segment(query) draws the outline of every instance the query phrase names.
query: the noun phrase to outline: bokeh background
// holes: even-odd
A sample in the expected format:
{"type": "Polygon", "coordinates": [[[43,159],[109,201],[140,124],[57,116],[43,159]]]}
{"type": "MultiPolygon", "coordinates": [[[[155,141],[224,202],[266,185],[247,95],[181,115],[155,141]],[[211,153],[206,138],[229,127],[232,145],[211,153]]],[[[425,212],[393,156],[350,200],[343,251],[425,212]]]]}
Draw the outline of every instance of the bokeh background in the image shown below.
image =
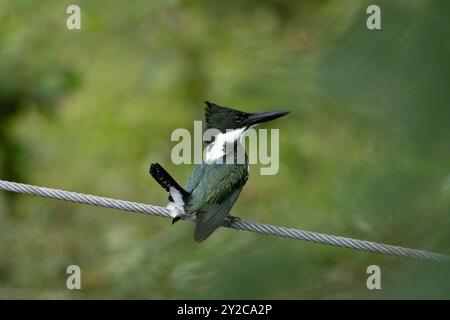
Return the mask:
{"type": "MultiPolygon", "coordinates": [[[[280,128],[280,170],[276,176],[260,176],[258,164],[251,166],[251,176],[232,214],[250,220],[442,252],[450,254],[450,2],[435,0],[359,1],[162,1],[27,1],[1,0],[0,7],[0,178],[4,179],[155,204],[165,205],[167,196],[148,174],[149,163],[160,162],[181,182],[187,181],[193,166],[172,164],[170,134],[174,128],[193,128],[193,121],[203,119],[203,100],[251,111],[289,109],[293,113],[268,126],[280,128]],[[382,31],[371,31],[366,28],[366,7],[372,3],[381,6],[382,31]],[[82,30],[66,30],[67,5],[79,4],[82,12],[82,30]]],[[[321,245],[221,229],[200,246],[192,240],[193,225],[184,222],[171,226],[170,220],[0,192],[0,298],[82,298],[205,299],[220,298],[313,299],[360,298],[450,298],[449,267],[321,245]],[[382,269],[382,290],[370,291],[366,289],[366,267],[377,263],[382,269]],[[66,290],[67,265],[78,264],[82,271],[82,290],[66,290]]]]}

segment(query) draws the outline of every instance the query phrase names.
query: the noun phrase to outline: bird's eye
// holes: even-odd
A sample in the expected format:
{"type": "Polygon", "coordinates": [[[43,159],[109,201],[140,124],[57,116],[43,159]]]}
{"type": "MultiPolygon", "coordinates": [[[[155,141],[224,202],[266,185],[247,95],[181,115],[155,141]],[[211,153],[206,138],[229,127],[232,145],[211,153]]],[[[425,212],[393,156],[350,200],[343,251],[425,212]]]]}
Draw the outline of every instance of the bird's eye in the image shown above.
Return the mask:
{"type": "Polygon", "coordinates": [[[236,122],[241,123],[245,121],[245,116],[243,114],[239,114],[237,115],[236,116],[236,122]]]}

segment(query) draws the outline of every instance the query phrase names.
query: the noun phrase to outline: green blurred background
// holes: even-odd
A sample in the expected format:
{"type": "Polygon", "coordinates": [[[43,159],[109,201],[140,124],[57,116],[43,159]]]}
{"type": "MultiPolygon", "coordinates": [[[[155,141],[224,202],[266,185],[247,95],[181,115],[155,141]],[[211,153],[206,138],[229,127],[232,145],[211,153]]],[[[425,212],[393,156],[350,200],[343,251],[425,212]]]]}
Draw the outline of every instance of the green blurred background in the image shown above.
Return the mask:
{"type": "MultiPolygon", "coordinates": [[[[204,99],[250,111],[289,109],[293,113],[271,125],[280,129],[280,170],[276,176],[260,176],[258,164],[251,166],[249,181],[231,214],[250,220],[412,247],[450,253],[450,22],[450,2],[437,0],[357,1],[160,1],[0,1],[0,179],[4,179],[155,204],[166,205],[167,195],[147,173],[150,162],[161,162],[181,183],[187,180],[193,165],[176,166],[170,161],[172,129],[183,127],[192,130],[194,120],[202,120],[204,99]],[[66,8],[68,4],[79,4],[82,12],[82,30],[66,30],[66,8]],[[382,31],[371,31],[366,28],[366,8],[370,3],[381,6],[382,31]]],[[[200,246],[192,240],[193,224],[181,223],[171,226],[168,220],[2,192],[0,196],[0,298],[190,298],[194,299],[229,298],[305,299],[310,298],[450,298],[450,267],[321,245],[222,229],[200,246]],[[73,263],[82,267],[82,290],[66,290],[66,268],[73,263]],[[366,268],[375,263],[382,269],[382,290],[370,291],[366,288],[366,268]]]]}

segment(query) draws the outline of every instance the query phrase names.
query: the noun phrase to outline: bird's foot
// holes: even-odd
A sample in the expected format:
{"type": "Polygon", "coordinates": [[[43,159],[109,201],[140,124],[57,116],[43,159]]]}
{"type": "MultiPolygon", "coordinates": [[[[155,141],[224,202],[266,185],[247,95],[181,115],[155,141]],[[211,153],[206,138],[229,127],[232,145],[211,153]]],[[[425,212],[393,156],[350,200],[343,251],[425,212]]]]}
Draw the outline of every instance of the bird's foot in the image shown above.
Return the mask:
{"type": "Polygon", "coordinates": [[[226,216],[223,222],[223,226],[226,227],[230,228],[235,222],[239,222],[242,220],[238,217],[232,216],[226,216]]]}
{"type": "Polygon", "coordinates": [[[179,214],[175,216],[172,220],[172,226],[175,223],[180,220],[190,220],[192,219],[192,215],[186,214],[179,214]]]}

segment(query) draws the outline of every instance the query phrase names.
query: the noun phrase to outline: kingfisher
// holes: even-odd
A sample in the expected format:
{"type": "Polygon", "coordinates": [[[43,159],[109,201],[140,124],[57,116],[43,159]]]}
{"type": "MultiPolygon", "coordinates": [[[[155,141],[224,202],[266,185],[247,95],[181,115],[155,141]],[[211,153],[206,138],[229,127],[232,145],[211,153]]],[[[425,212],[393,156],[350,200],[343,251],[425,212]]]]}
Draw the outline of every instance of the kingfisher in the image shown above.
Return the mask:
{"type": "Polygon", "coordinates": [[[243,136],[246,130],[258,124],[273,120],[288,115],[288,111],[263,112],[249,113],[222,106],[206,101],[205,113],[206,129],[213,133],[211,139],[207,143],[206,152],[202,163],[196,166],[185,187],[180,186],[172,176],[158,163],[151,164],[149,171],[151,175],[169,194],[169,202],[167,206],[173,219],[172,224],[181,219],[190,219],[195,221],[194,241],[203,242],[221,225],[230,225],[239,218],[231,216],[229,212],[238,198],[248,179],[248,157],[243,148],[242,144],[243,136]]]}

